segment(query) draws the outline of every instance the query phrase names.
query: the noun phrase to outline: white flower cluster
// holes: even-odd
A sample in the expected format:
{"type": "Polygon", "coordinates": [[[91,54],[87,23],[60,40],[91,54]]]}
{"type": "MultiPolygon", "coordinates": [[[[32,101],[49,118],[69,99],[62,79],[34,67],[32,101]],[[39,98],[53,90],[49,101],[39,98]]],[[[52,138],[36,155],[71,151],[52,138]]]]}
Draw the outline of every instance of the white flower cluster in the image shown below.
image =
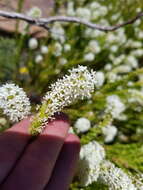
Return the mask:
{"type": "Polygon", "coordinates": [[[98,88],[102,86],[103,85],[105,80],[105,76],[103,72],[99,71],[96,73],[96,78],[97,82],[96,87],[98,87],[98,88]]]}
{"type": "Polygon", "coordinates": [[[91,52],[87,53],[84,55],[84,60],[87,61],[93,61],[95,59],[95,55],[91,52]]]}
{"type": "Polygon", "coordinates": [[[35,38],[30,38],[28,42],[28,45],[29,49],[34,50],[38,47],[38,40],[35,38]]]}
{"type": "Polygon", "coordinates": [[[31,131],[36,132],[41,132],[42,128],[41,125],[42,123],[47,121],[48,118],[52,118],[55,112],[61,111],[61,109],[79,99],[90,98],[93,91],[94,91],[94,87],[96,83],[96,73],[93,71],[89,72],[86,66],[80,66],[80,65],[76,68],[71,69],[73,70],[69,70],[70,75],[67,75],[60,79],[55,83],[51,85],[51,91],[47,92],[43,99],[43,103],[37,115],[40,124],[37,125],[37,123],[33,122],[33,126],[31,127],[31,131]]]}
{"type": "Polygon", "coordinates": [[[70,16],[75,16],[74,3],[75,2],[69,1],[67,5],[67,15],[70,16]]]}
{"type": "Polygon", "coordinates": [[[67,59],[66,59],[62,57],[62,58],[59,59],[59,63],[62,65],[65,65],[67,63],[67,59]]]}
{"type": "Polygon", "coordinates": [[[52,34],[51,32],[51,37],[55,40],[57,40],[62,43],[64,43],[66,39],[65,38],[65,32],[63,28],[60,23],[54,23],[53,27],[51,28],[52,34]]]}
{"type": "MultiPolygon", "coordinates": [[[[123,74],[126,74],[139,67],[138,59],[143,56],[143,49],[142,44],[143,38],[143,34],[142,30],[140,26],[140,21],[136,22],[136,27],[134,27],[134,24],[131,26],[133,31],[134,31],[132,37],[128,35],[125,28],[120,28],[115,31],[110,33],[106,33],[101,31],[92,29],[87,27],[82,34],[85,39],[85,44],[82,50],[83,54],[80,54],[75,61],[77,63],[86,61],[91,62],[95,61],[98,63],[104,61],[105,65],[104,69],[110,71],[106,76],[108,82],[114,82],[121,79],[123,74]],[[100,53],[105,51],[106,58],[101,59],[100,53]],[[106,63],[105,60],[110,61],[106,63]]],[[[91,1],[83,3],[85,1],[83,0],[79,2],[71,1],[67,1],[67,6],[63,13],[69,16],[77,16],[98,24],[108,26],[110,25],[109,20],[117,23],[124,22],[124,17],[119,13],[108,14],[113,8],[112,3],[109,7],[105,6],[103,2],[93,2],[91,1]],[[108,16],[108,21],[106,18],[108,16]]],[[[62,56],[62,58],[66,58],[67,61],[60,61],[59,63],[64,65],[71,57],[69,52],[69,56],[65,53],[71,50],[72,53],[72,46],[75,47],[77,37],[72,42],[68,40],[68,36],[66,39],[65,35],[71,34],[71,27],[68,27],[68,23],[54,23],[53,26],[51,36],[54,40],[53,44],[54,48],[53,55],[57,57],[62,56]],[[65,46],[68,42],[69,46],[65,46]]],[[[78,28],[76,32],[76,27],[73,27],[73,34],[78,33],[78,28]]]]}
{"type": "Polygon", "coordinates": [[[80,154],[80,158],[78,168],[77,176],[79,180],[80,184],[80,186],[87,186],[93,183],[98,181],[108,186],[110,190],[142,190],[142,179],[135,180],[130,177],[121,169],[117,167],[112,163],[109,161],[105,159],[105,151],[103,147],[97,142],[96,141],[92,141],[87,144],[82,146],[81,149],[80,154]]]}
{"type": "Polygon", "coordinates": [[[90,42],[89,40],[89,43],[87,47],[89,51],[95,54],[96,54],[100,53],[101,49],[99,44],[100,43],[95,40],[91,40],[90,42]]]}
{"type": "Polygon", "coordinates": [[[120,96],[114,95],[110,95],[112,96],[108,96],[106,100],[107,102],[106,108],[105,112],[108,113],[110,113],[111,114],[113,118],[118,119],[119,119],[119,118],[121,114],[122,113],[124,112],[126,108],[125,106],[119,97],[120,96]]]}
{"type": "MultiPolygon", "coordinates": [[[[37,63],[37,64],[42,62],[43,60],[43,55],[46,55],[48,52],[49,51],[47,46],[43,45],[40,47],[40,51],[35,57],[35,63],[37,63]]],[[[28,46],[30,50],[36,50],[37,49],[39,44],[38,45],[38,40],[35,38],[30,38],[28,42],[28,46]]]]}
{"type": "Polygon", "coordinates": [[[24,118],[30,114],[30,112],[31,108],[29,100],[26,94],[23,90],[23,89],[18,87],[17,85],[13,84],[8,84],[8,83],[0,87],[0,109],[2,109],[4,114],[7,115],[12,122],[16,122],[23,119],[24,118]]]}
{"type": "Polygon", "coordinates": [[[61,56],[62,52],[63,49],[61,44],[58,42],[57,41],[54,45],[54,53],[53,53],[56,57],[61,56]]]}
{"type": "Polygon", "coordinates": [[[91,125],[90,121],[86,118],[82,118],[84,117],[77,119],[77,121],[76,121],[74,126],[76,129],[77,133],[82,133],[86,132],[90,129],[91,125]]]}
{"type": "Polygon", "coordinates": [[[37,63],[37,64],[42,62],[43,60],[43,56],[41,54],[37,54],[39,55],[36,55],[35,59],[35,63],[37,63]]]}
{"type": "Polygon", "coordinates": [[[129,103],[137,103],[141,106],[143,106],[143,93],[141,89],[141,91],[134,89],[129,89],[128,92],[130,96],[130,98],[128,100],[129,103]]]}
{"type": "Polygon", "coordinates": [[[43,45],[42,45],[40,50],[41,50],[42,55],[43,54],[47,54],[48,52],[49,51],[47,46],[43,45]]]}
{"type": "Polygon", "coordinates": [[[87,61],[93,61],[95,58],[95,54],[96,56],[99,52],[100,54],[101,48],[99,44],[96,40],[90,40],[87,46],[85,51],[89,53],[86,53],[84,56],[84,60],[87,61]]]}
{"type": "Polygon", "coordinates": [[[32,7],[27,13],[27,15],[32,17],[35,18],[40,18],[42,16],[42,12],[40,8],[35,6],[36,7],[32,7]]]}
{"type": "Polygon", "coordinates": [[[69,52],[71,49],[71,45],[69,44],[65,44],[64,47],[64,52],[69,52]]]}
{"type": "Polygon", "coordinates": [[[102,132],[105,138],[104,141],[105,143],[109,143],[113,141],[117,134],[118,130],[115,126],[111,125],[109,125],[107,126],[102,128],[102,132]]]}
{"type": "Polygon", "coordinates": [[[101,165],[100,176],[100,180],[105,184],[109,186],[109,190],[137,190],[137,189],[132,182],[132,181],[128,176],[127,174],[123,172],[124,171],[119,168],[117,168],[114,164],[109,161],[105,161],[107,160],[103,161],[101,165]]]}
{"type": "Polygon", "coordinates": [[[77,175],[79,179],[80,183],[80,185],[85,186],[87,186],[92,183],[98,180],[96,179],[99,177],[100,165],[102,161],[105,157],[105,153],[104,149],[98,142],[94,141],[91,142],[81,147],[80,156],[79,167],[78,171],[78,175],[77,175]]]}
{"type": "Polygon", "coordinates": [[[81,18],[85,18],[86,20],[90,20],[91,16],[91,13],[89,9],[81,7],[77,8],[76,12],[76,16],[81,18]]]}
{"type": "MultiPolygon", "coordinates": [[[[30,17],[32,17],[36,19],[36,18],[40,18],[42,16],[42,12],[40,8],[35,6],[33,7],[29,10],[26,12],[26,15],[30,17]]],[[[28,28],[29,24],[27,22],[23,22],[22,29],[23,29],[22,32],[23,35],[27,34],[28,30],[28,28]]]]}

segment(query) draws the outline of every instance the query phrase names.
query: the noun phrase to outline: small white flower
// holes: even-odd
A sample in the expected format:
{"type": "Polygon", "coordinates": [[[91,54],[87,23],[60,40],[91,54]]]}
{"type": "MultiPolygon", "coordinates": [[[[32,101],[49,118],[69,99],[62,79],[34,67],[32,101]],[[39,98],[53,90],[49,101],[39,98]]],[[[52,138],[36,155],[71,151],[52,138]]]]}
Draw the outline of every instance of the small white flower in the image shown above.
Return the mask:
{"type": "Polygon", "coordinates": [[[41,45],[41,53],[43,54],[47,54],[48,52],[48,47],[43,45],[42,47],[41,45]]]}
{"type": "Polygon", "coordinates": [[[83,8],[79,7],[78,9],[77,7],[76,14],[77,16],[81,18],[85,18],[86,20],[90,20],[91,16],[91,13],[89,9],[85,8],[83,8]]]}
{"type": "Polygon", "coordinates": [[[97,2],[91,2],[89,5],[89,7],[91,11],[94,11],[100,8],[102,6],[97,2]]]}
{"type": "Polygon", "coordinates": [[[109,81],[110,83],[111,81],[111,83],[116,81],[117,79],[118,81],[118,77],[117,73],[111,72],[109,72],[107,76],[107,77],[109,81]]]}
{"type": "Polygon", "coordinates": [[[132,47],[135,48],[141,48],[142,46],[142,42],[138,41],[133,41],[132,47]]]}
{"type": "Polygon", "coordinates": [[[139,13],[143,10],[139,7],[140,8],[136,8],[136,12],[139,13]]]}
{"type": "Polygon", "coordinates": [[[132,71],[132,67],[129,65],[121,65],[117,67],[113,70],[115,73],[127,73],[132,71]]]}
{"type": "Polygon", "coordinates": [[[63,28],[60,23],[54,23],[53,27],[51,29],[52,33],[51,31],[51,35],[54,40],[58,40],[62,43],[66,42],[65,41],[65,32],[63,28]]]}
{"type": "Polygon", "coordinates": [[[130,94],[130,98],[128,100],[129,103],[137,103],[142,106],[143,106],[143,95],[142,91],[141,91],[134,89],[129,89],[128,92],[130,94]]]}
{"type": "Polygon", "coordinates": [[[113,15],[112,14],[111,18],[114,22],[115,21],[121,16],[120,13],[117,13],[113,15]]]}
{"type": "Polygon", "coordinates": [[[38,46],[38,40],[35,38],[30,38],[28,44],[29,49],[33,50],[37,48],[38,46]]]}
{"type": "Polygon", "coordinates": [[[37,63],[41,63],[43,60],[43,56],[40,54],[36,56],[35,59],[36,64],[37,63]]]}
{"type": "MultiPolygon", "coordinates": [[[[118,28],[120,29],[116,31],[116,40],[118,44],[118,45],[125,44],[127,40],[127,38],[125,34],[125,29],[123,28],[118,28]]],[[[121,20],[122,23],[124,21],[122,20],[121,20]]],[[[119,22],[120,22],[120,21],[119,21],[119,22]]]]}
{"type": "Polygon", "coordinates": [[[107,19],[103,18],[101,20],[100,18],[99,24],[101,24],[102,26],[102,24],[106,26],[110,25],[109,24],[109,21],[107,19]]]}
{"type": "Polygon", "coordinates": [[[122,112],[124,112],[126,107],[125,106],[122,102],[120,98],[116,95],[110,95],[112,96],[108,96],[106,99],[107,103],[106,108],[105,112],[106,110],[106,112],[111,114],[113,118],[119,119],[118,118],[122,112]]]}
{"type": "Polygon", "coordinates": [[[127,84],[129,87],[134,85],[135,84],[131,81],[130,80],[127,84]]]}
{"type": "Polygon", "coordinates": [[[105,80],[105,77],[103,72],[99,71],[96,73],[96,78],[97,82],[96,86],[99,87],[101,87],[103,84],[105,80]]]}
{"type": "Polygon", "coordinates": [[[103,128],[102,127],[102,132],[105,137],[104,141],[105,143],[109,143],[112,142],[117,134],[118,131],[116,127],[112,125],[109,125],[107,126],[103,128]]]}
{"type": "Polygon", "coordinates": [[[87,61],[93,61],[95,59],[95,55],[92,53],[88,53],[84,55],[84,60],[87,61]]]}
{"type": "Polygon", "coordinates": [[[103,6],[100,7],[101,16],[107,16],[105,15],[109,12],[108,11],[107,7],[103,6]]]}
{"type": "Polygon", "coordinates": [[[82,133],[86,132],[91,128],[91,124],[89,120],[86,118],[82,118],[84,117],[77,119],[78,120],[74,123],[76,124],[74,125],[78,133],[82,133]]]}
{"type": "Polygon", "coordinates": [[[125,54],[121,54],[121,55],[117,57],[113,60],[114,64],[114,65],[118,65],[122,63],[125,59],[126,58],[125,54]]]}
{"type": "Polygon", "coordinates": [[[105,65],[104,68],[106,71],[110,71],[112,69],[112,65],[109,63],[105,65]]]}
{"type": "Polygon", "coordinates": [[[78,175],[79,181],[81,186],[87,186],[91,184],[96,181],[99,175],[100,171],[100,165],[103,160],[105,157],[105,153],[104,149],[98,142],[94,141],[91,142],[81,147],[80,156],[78,172],[77,177],[78,175]]]}
{"type": "Polygon", "coordinates": [[[115,43],[117,40],[117,36],[112,33],[108,33],[107,35],[107,39],[106,39],[109,44],[111,43],[115,43]]]}
{"type": "Polygon", "coordinates": [[[92,30],[91,36],[89,36],[95,38],[104,36],[106,34],[102,31],[94,30],[92,30]]]}
{"type": "Polygon", "coordinates": [[[116,57],[115,56],[114,54],[110,53],[109,55],[109,59],[114,62],[115,62],[116,57]]]}
{"type": "Polygon", "coordinates": [[[138,61],[134,56],[130,55],[128,57],[127,55],[126,62],[126,63],[132,67],[133,68],[137,68],[138,66],[138,61]]]}
{"type": "Polygon", "coordinates": [[[95,54],[98,54],[101,50],[101,49],[97,41],[95,40],[91,40],[88,45],[89,51],[95,54]]]}
{"type": "Polygon", "coordinates": [[[138,36],[136,36],[140,39],[143,39],[143,31],[141,30],[138,34],[138,36]]]}
{"type": "Polygon", "coordinates": [[[67,15],[70,16],[75,16],[74,3],[75,2],[70,2],[72,1],[68,2],[67,3],[67,15]]]}
{"type": "Polygon", "coordinates": [[[131,55],[138,57],[142,57],[143,55],[143,49],[137,49],[133,51],[132,50],[131,55]]]}
{"type": "Polygon", "coordinates": [[[60,43],[56,42],[54,45],[54,50],[53,54],[57,57],[61,55],[62,51],[62,47],[60,43]]]}
{"type": "Polygon", "coordinates": [[[118,118],[118,120],[122,121],[126,121],[128,119],[127,115],[123,114],[120,114],[118,118]]]}
{"type": "Polygon", "coordinates": [[[27,13],[27,15],[32,17],[35,18],[40,18],[42,16],[42,12],[40,8],[39,10],[39,8],[35,6],[36,7],[32,7],[27,13]]]}
{"type": "MultiPolygon", "coordinates": [[[[40,18],[42,16],[42,12],[41,9],[38,8],[38,7],[35,7],[31,8],[27,13],[26,11],[26,15],[34,18],[40,18]]],[[[29,24],[27,22],[23,22],[23,25],[21,26],[22,28],[22,33],[24,36],[27,32],[27,28],[29,24]]]]}
{"type": "Polygon", "coordinates": [[[63,58],[61,58],[60,57],[59,62],[61,65],[65,65],[67,63],[67,59],[63,58]]]}
{"type": "Polygon", "coordinates": [[[114,53],[116,53],[118,50],[118,46],[116,45],[114,45],[110,47],[110,51],[114,53]]]}
{"type": "Polygon", "coordinates": [[[30,114],[31,107],[30,104],[29,100],[22,88],[19,88],[17,85],[13,84],[6,84],[0,87],[0,107],[3,111],[4,114],[9,117],[9,118],[12,122],[16,122],[23,119],[24,118],[30,114]]]}
{"type": "Polygon", "coordinates": [[[143,81],[143,74],[139,74],[138,77],[139,77],[139,81],[143,81]]]}
{"type": "Polygon", "coordinates": [[[71,45],[69,44],[65,44],[64,47],[64,51],[67,52],[71,50],[71,45]]]}
{"type": "Polygon", "coordinates": [[[93,10],[91,18],[94,20],[96,19],[97,20],[101,14],[100,15],[100,10],[98,9],[94,11],[93,10]]]}
{"type": "Polygon", "coordinates": [[[141,24],[141,20],[136,20],[133,25],[135,26],[133,27],[137,27],[141,24]]]}
{"type": "Polygon", "coordinates": [[[84,34],[86,35],[84,36],[88,38],[89,36],[90,38],[93,32],[93,29],[89,28],[86,28],[84,34]]]}

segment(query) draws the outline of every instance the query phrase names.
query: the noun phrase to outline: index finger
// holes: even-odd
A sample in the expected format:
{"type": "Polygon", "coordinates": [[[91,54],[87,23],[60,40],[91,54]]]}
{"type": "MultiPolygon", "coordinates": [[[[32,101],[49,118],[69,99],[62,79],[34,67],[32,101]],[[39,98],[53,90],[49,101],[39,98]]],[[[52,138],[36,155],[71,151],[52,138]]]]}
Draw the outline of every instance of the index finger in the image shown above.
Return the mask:
{"type": "Polygon", "coordinates": [[[39,135],[33,142],[29,144],[24,152],[24,153],[17,163],[17,164],[6,180],[2,185],[0,189],[3,190],[19,189],[24,190],[43,190],[50,178],[54,167],[65,140],[68,134],[69,126],[69,121],[59,115],[59,117],[56,117],[56,120],[49,122],[42,134],[39,135]]]}
{"type": "Polygon", "coordinates": [[[22,153],[30,138],[30,134],[28,132],[28,128],[30,124],[30,118],[26,119],[25,119],[20,122],[4,132],[0,134],[0,185],[2,182],[7,176],[14,166],[16,162],[22,153]]]}

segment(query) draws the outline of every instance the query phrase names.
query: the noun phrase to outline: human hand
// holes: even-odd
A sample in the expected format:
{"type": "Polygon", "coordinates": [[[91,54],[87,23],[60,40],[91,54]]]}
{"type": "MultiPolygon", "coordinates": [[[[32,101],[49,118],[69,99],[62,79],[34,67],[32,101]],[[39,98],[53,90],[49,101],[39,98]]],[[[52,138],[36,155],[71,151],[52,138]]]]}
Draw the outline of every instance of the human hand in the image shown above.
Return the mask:
{"type": "Polygon", "coordinates": [[[69,127],[69,123],[67,119],[63,118],[63,116],[58,116],[56,119],[48,124],[42,134],[35,138],[36,139],[31,139],[31,136],[28,132],[28,128],[30,124],[30,118],[24,120],[10,128],[0,135],[0,189],[3,190],[67,190],[72,179],[75,171],[79,153],[80,145],[78,137],[72,134],[68,134],[69,127]]]}

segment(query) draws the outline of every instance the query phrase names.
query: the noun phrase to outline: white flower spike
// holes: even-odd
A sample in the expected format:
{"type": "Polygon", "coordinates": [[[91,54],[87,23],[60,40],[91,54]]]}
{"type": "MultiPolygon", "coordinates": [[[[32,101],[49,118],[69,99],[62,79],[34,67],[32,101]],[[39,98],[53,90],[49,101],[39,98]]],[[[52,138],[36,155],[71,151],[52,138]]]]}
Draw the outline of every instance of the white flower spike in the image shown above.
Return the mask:
{"type": "Polygon", "coordinates": [[[60,111],[66,106],[70,105],[71,104],[75,101],[80,99],[89,98],[90,98],[92,93],[93,93],[95,84],[96,84],[96,75],[94,71],[89,72],[86,66],[79,66],[76,68],[71,69],[73,70],[69,70],[70,75],[67,75],[60,79],[54,84],[51,85],[51,91],[46,93],[45,97],[43,99],[43,103],[39,110],[39,112],[35,117],[33,120],[30,130],[32,134],[36,134],[41,132],[43,127],[41,125],[46,122],[48,121],[46,120],[53,118],[54,113],[60,111]]]}

